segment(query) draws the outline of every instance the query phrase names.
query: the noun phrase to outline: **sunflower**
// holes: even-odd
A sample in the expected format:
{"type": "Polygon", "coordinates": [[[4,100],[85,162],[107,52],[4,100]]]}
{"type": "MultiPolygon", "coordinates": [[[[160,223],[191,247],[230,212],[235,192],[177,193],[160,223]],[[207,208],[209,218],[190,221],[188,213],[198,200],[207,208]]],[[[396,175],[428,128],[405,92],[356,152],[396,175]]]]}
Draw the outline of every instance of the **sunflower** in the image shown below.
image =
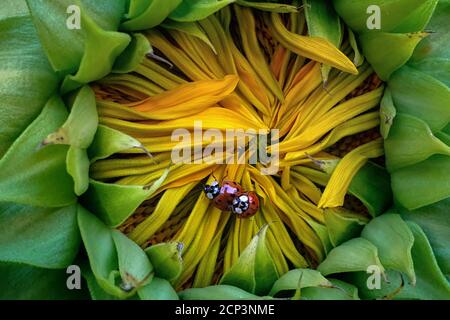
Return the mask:
{"type": "Polygon", "coordinates": [[[449,219],[450,195],[450,81],[449,0],[269,0],[100,0],[3,0],[0,16],[0,272],[0,299],[138,299],[142,300],[237,299],[450,299],[449,219]],[[222,195],[212,200],[207,185],[239,185],[248,196],[222,195]],[[250,209],[240,214],[232,201],[252,199],[250,209]],[[220,199],[234,205],[227,208],[220,199]]]}
{"type": "MultiPolygon", "coordinates": [[[[270,225],[267,238],[269,251],[280,275],[293,268],[316,267],[324,258],[327,250],[325,209],[343,207],[350,182],[368,159],[382,157],[384,145],[374,129],[379,126],[379,104],[384,91],[382,83],[367,62],[356,68],[351,60],[356,56],[348,40],[343,41],[340,51],[322,39],[309,36],[304,11],[285,14],[269,13],[236,5],[188,26],[198,34],[177,28],[167,29],[156,28],[144,33],[154,50],[132,73],[122,75],[112,74],[94,85],[101,124],[127,134],[140,141],[153,157],[134,150],[95,163],[91,168],[92,179],[124,185],[152,185],[169,168],[168,176],[156,192],[143,203],[119,229],[143,248],[162,242],[179,242],[184,244],[183,257],[185,268],[175,284],[176,288],[189,287],[203,287],[217,283],[221,276],[229,271],[252,239],[265,224],[270,225]],[[178,142],[170,138],[174,129],[184,128],[193,134],[196,122],[201,122],[203,130],[220,129],[279,131],[279,138],[268,147],[269,155],[276,150],[279,167],[267,176],[267,164],[260,162],[253,164],[234,161],[226,152],[216,155],[218,161],[195,159],[196,153],[189,159],[191,163],[172,163],[172,152],[178,142]],[[256,192],[261,201],[257,214],[253,218],[243,219],[218,209],[201,191],[201,186],[215,181],[229,180],[239,183],[246,190],[256,192]],[[332,152],[339,141],[363,133],[370,137],[364,142],[332,152]],[[328,66],[333,67],[324,78],[324,68],[328,66]]],[[[237,137],[224,135],[220,143],[233,146],[237,137]]],[[[243,156],[251,157],[253,151],[248,140],[244,142],[243,156]]],[[[214,142],[213,138],[200,141],[200,156],[209,143],[214,142]]],[[[199,147],[192,138],[184,147],[193,150],[199,147]]],[[[360,209],[358,213],[363,220],[367,213],[360,209]]]]}

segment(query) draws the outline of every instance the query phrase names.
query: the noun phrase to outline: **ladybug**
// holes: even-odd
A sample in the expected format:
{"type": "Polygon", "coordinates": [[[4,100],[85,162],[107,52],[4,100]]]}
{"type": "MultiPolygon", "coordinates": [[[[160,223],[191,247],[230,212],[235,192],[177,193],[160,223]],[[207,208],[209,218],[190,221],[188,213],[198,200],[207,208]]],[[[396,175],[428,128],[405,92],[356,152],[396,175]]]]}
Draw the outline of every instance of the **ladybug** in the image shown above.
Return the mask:
{"type": "Polygon", "coordinates": [[[236,194],[242,193],[243,191],[242,187],[238,183],[231,181],[224,181],[221,187],[218,181],[214,181],[209,185],[204,185],[204,191],[208,199],[213,200],[215,207],[223,211],[231,210],[231,206],[236,194]]]}
{"type": "Polygon", "coordinates": [[[236,214],[238,218],[247,218],[255,215],[259,208],[259,200],[255,192],[251,191],[249,192],[236,194],[231,206],[231,211],[236,214]]]}

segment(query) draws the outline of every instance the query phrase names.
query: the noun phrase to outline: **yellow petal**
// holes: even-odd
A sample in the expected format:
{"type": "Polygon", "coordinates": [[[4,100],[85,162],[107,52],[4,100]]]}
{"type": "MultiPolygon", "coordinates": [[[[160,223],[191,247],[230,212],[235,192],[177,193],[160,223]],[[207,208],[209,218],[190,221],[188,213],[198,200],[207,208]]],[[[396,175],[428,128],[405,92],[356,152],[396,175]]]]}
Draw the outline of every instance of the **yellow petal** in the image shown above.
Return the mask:
{"type": "Polygon", "coordinates": [[[304,132],[301,133],[295,137],[285,140],[279,144],[280,152],[290,152],[305,148],[310,146],[334,128],[358,115],[363,113],[377,106],[381,99],[383,92],[383,87],[376,90],[349,100],[341,104],[330,111],[318,121],[304,132]]]}
{"type": "Polygon", "coordinates": [[[322,194],[321,190],[313,183],[308,179],[302,175],[293,171],[291,172],[293,184],[298,191],[302,193],[315,204],[317,204],[321,198],[322,194]]]}
{"type": "Polygon", "coordinates": [[[299,132],[307,130],[314,122],[315,118],[320,120],[320,116],[326,113],[340,102],[364,82],[373,71],[367,64],[360,67],[360,74],[356,76],[345,74],[341,74],[332,78],[327,87],[320,86],[308,97],[299,110],[297,118],[286,138],[290,138],[299,134],[299,132]]]}
{"type": "Polygon", "coordinates": [[[235,12],[240,32],[243,50],[248,60],[258,67],[254,69],[269,89],[280,101],[284,101],[284,96],[278,82],[272,72],[261,49],[256,33],[256,24],[254,16],[251,9],[238,6],[235,6],[235,12]]]}
{"type": "Polygon", "coordinates": [[[374,158],[382,156],[384,154],[382,138],[380,138],[357,148],[348,153],[339,163],[333,173],[325,189],[318,205],[321,208],[343,206],[345,195],[353,178],[361,167],[367,162],[369,158],[374,158]]]}
{"type": "Polygon", "coordinates": [[[196,185],[196,183],[190,183],[182,187],[169,189],[170,190],[165,191],[153,213],[135,228],[129,235],[130,238],[138,244],[141,245],[145,243],[164,223],[170,216],[176,207],[196,185]]]}
{"type": "Polygon", "coordinates": [[[256,123],[231,110],[217,107],[211,107],[202,112],[195,115],[178,119],[166,121],[152,121],[133,122],[107,117],[100,117],[100,123],[136,137],[162,136],[171,135],[176,130],[182,128],[191,131],[201,122],[203,130],[213,129],[224,130],[228,129],[259,130],[259,129],[268,130],[268,128],[263,122],[256,123]]]}
{"type": "Polygon", "coordinates": [[[297,160],[307,157],[309,155],[314,155],[320,151],[326,149],[345,137],[369,130],[378,126],[380,122],[379,117],[379,112],[373,112],[364,114],[335,127],[328,135],[319,142],[309,147],[305,148],[300,151],[286,153],[286,154],[283,160],[287,163],[287,162],[295,164],[297,160]]]}
{"type": "Polygon", "coordinates": [[[304,36],[289,31],[284,25],[280,15],[276,13],[272,13],[271,18],[266,21],[273,32],[274,37],[284,46],[297,54],[308,58],[334,67],[340,70],[353,74],[357,74],[358,71],[352,61],[328,41],[323,38],[304,36]]]}
{"type": "Polygon", "coordinates": [[[278,242],[283,253],[290,262],[297,268],[302,268],[307,266],[308,264],[305,259],[297,250],[283,222],[281,221],[280,216],[276,209],[271,203],[269,203],[262,207],[261,211],[263,215],[266,222],[271,224],[270,228],[275,235],[278,242]]]}
{"type": "MultiPolygon", "coordinates": [[[[193,283],[193,287],[201,288],[208,286],[213,283],[213,278],[216,271],[218,261],[217,261],[220,249],[222,235],[224,230],[221,227],[221,232],[216,234],[213,240],[204,256],[202,257],[197,269],[193,283]]],[[[229,217],[222,215],[221,220],[219,223],[220,226],[225,226],[229,217]]]]}
{"type": "Polygon", "coordinates": [[[239,79],[235,76],[228,76],[221,80],[207,80],[184,84],[158,95],[149,98],[141,102],[130,104],[123,106],[112,103],[104,103],[101,107],[100,114],[125,119],[137,119],[142,120],[142,118],[149,120],[171,120],[193,115],[203,111],[209,107],[213,106],[232,93],[239,79]],[[131,107],[129,111],[126,107],[131,107]]]}

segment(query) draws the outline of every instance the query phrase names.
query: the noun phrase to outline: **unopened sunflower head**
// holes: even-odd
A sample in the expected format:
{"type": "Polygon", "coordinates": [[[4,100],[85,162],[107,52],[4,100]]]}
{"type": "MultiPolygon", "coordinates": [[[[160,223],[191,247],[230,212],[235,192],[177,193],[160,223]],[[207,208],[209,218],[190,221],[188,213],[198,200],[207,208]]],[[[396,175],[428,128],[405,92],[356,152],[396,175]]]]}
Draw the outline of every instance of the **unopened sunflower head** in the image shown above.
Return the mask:
{"type": "MultiPolygon", "coordinates": [[[[267,244],[279,275],[293,268],[315,266],[324,258],[327,249],[326,240],[325,212],[327,208],[347,207],[365,216],[365,210],[358,201],[350,199],[347,192],[353,177],[369,158],[377,158],[383,155],[382,143],[378,136],[379,114],[377,109],[383,92],[382,84],[367,63],[357,67],[352,63],[354,53],[346,35],[340,50],[323,39],[309,36],[303,11],[285,14],[258,11],[235,5],[199,22],[154,29],[146,33],[154,51],[132,74],[110,75],[94,85],[97,96],[101,124],[123,132],[139,140],[153,156],[149,157],[141,150],[133,149],[95,163],[91,169],[91,178],[126,185],[151,185],[169,168],[169,174],[163,183],[119,229],[143,247],[162,242],[177,241],[183,243],[184,267],[181,276],[174,282],[177,289],[189,286],[201,287],[216,283],[221,275],[233,266],[254,235],[266,224],[270,225],[267,236],[267,244]],[[212,141],[235,146],[237,137],[224,134],[229,129],[263,131],[271,140],[264,151],[279,158],[276,169],[268,174],[266,170],[274,163],[242,161],[237,163],[226,151],[215,155],[222,163],[197,158],[212,141]],[[230,213],[218,210],[202,191],[202,186],[215,180],[220,182],[225,179],[240,183],[245,190],[257,192],[260,202],[259,211],[251,218],[241,219],[230,213]],[[174,163],[172,150],[181,142],[173,140],[173,132],[180,128],[193,135],[200,122],[203,132],[212,129],[223,133],[222,137],[204,135],[202,140],[182,141],[193,151],[190,163],[174,163]],[[322,65],[333,67],[324,82],[322,65]],[[278,140],[268,134],[274,129],[279,130],[278,140]]],[[[241,156],[248,160],[255,152],[246,139],[241,156]]]]}

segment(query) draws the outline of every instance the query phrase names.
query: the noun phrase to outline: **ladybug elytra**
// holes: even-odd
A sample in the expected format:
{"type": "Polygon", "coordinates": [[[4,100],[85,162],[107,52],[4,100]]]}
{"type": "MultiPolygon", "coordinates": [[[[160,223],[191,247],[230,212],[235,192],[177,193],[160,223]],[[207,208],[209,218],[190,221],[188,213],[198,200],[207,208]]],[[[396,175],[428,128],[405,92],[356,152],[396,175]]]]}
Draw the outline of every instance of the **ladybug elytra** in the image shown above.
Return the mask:
{"type": "Polygon", "coordinates": [[[219,182],[215,181],[208,185],[204,185],[204,191],[208,199],[213,200],[215,207],[223,211],[230,210],[231,206],[236,194],[242,193],[243,191],[242,187],[238,183],[231,181],[224,181],[221,187],[219,184],[219,182]]]}
{"type": "Polygon", "coordinates": [[[249,192],[236,194],[231,206],[231,211],[236,214],[238,218],[247,218],[253,216],[258,211],[259,207],[259,200],[255,192],[251,191],[249,192]]]}

